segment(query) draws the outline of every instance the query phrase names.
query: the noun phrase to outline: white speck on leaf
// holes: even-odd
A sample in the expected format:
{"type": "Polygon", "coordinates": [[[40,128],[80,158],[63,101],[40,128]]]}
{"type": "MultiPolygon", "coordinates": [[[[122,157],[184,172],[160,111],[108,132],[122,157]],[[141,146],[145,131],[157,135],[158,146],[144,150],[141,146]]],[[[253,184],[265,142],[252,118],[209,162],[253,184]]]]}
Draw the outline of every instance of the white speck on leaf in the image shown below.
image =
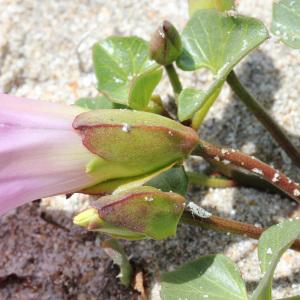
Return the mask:
{"type": "Polygon", "coordinates": [[[114,82],[117,83],[121,83],[124,82],[120,79],[116,77],[113,77],[114,82]]]}
{"type": "Polygon", "coordinates": [[[131,127],[128,123],[124,123],[122,128],[122,132],[123,131],[127,133],[129,133],[131,129],[131,127]]]}
{"type": "Polygon", "coordinates": [[[145,201],[150,202],[154,201],[154,199],[155,198],[146,196],[145,199],[145,201]]]}

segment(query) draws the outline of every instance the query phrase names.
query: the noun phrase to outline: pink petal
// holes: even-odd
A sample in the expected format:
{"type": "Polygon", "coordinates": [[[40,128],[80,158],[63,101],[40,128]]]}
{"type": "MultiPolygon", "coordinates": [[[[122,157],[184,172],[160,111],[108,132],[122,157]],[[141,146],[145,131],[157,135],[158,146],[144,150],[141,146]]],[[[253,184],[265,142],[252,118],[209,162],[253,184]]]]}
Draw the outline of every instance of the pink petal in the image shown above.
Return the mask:
{"type": "Polygon", "coordinates": [[[87,176],[85,168],[89,161],[94,157],[82,144],[81,139],[72,127],[72,123],[76,115],[82,112],[80,108],[64,105],[37,101],[0,94],[0,211],[0,215],[12,208],[33,200],[52,195],[72,192],[93,184],[95,180],[87,176]]]}

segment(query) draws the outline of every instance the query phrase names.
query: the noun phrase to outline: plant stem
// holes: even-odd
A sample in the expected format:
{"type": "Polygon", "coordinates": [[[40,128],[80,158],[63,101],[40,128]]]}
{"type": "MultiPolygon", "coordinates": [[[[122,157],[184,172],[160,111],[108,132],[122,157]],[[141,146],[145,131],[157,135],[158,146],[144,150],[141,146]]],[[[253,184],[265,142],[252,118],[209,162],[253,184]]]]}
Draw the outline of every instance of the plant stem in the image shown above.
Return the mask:
{"type": "Polygon", "coordinates": [[[210,161],[215,161],[226,166],[230,164],[251,172],[264,179],[274,186],[278,188],[290,197],[300,203],[300,185],[289,178],[283,173],[277,170],[263,162],[251,156],[251,157],[239,151],[233,149],[229,149],[221,148],[217,146],[201,140],[197,149],[197,153],[201,156],[210,161]]]}
{"type": "Polygon", "coordinates": [[[189,183],[192,184],[201,186],[206,187],[223,188],[232,187],[237,185],[235,181],[234,180],[222,178],[214,176],[209,176],[203,173],[193,172],[186,172],[188,179],[189,183]]]}
{"type": "MultiPolygon", "coordinates": [[[[206,228],[211,229],[217,231],[235,234],[242,235],[255,239],[259,239],[261,235],[266,229],[266,228],[257,227],[251,224],[241,222],[233,220],[227,219],[212,215],[208,217],[201,217],[192,213],[192,212],[186,209],[182,215],[181,222],[187,224],[206,228]]],[[[300,252],[300,240],[296,240],[291,247],[293,249],[300,252]]]]}
{"type": "Polygon", "coordinates": [[[166,65],[165,68],[170,81],[175,95],[175,97],[176,99],[178,94],[179,95],[182,90],[182,85],[173,64],[169,64],[171,65],[166,65]]]}
{"type": "Polygon", "coordinates": [[[265,127],[270,133],[278,144],[282,147],[287,154],[295,163],[300,168],[300,152],[290,140],[284,131],[279,125],[268,113],[263,107],[245,88],[239,80],[234,71],[231,71],[227,78],[228,83],[236,94],[238,95],[240,99],[247,107],[265,127]]]}

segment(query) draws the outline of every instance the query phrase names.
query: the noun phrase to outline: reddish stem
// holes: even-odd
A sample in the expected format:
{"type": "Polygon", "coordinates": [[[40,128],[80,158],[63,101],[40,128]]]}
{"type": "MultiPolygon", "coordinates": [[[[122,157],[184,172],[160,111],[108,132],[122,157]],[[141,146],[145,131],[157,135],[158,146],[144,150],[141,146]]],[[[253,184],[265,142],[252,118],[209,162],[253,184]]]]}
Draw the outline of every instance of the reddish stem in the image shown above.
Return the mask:
{"type": "Polygon", "coordinates": [[[278,188],[288,195],[293,199],[300,203],[300,185],[289,178],[283,173],[277,170],[252,156],[249,156],[237,150],[225,148],[222,148],[204,141],[201,141],[197,150],[197,154],[200,155],[206,159],[221,163],[225,166],[231,164],[251,172],[255,174],[268,181],[269,183],[278,188]]]}
{"type": "MultiPolygon", "coordinates": [[[[254,226],[254,225],[237,221],[223,218],[216,216],[212,215],[208,217],[201,217],[192,213],[188,210],[185,210],[181,220],[184,223],[192,225],[206,228],[211,229],[216,231],[227,232],[240,235],[244,235],[251,238],[255,239],[259,239],[261,235],[267,228],[263,228],[254,226]]],[[[300,240],[296,240],[290,248],[300,252],[300,240]]]]}

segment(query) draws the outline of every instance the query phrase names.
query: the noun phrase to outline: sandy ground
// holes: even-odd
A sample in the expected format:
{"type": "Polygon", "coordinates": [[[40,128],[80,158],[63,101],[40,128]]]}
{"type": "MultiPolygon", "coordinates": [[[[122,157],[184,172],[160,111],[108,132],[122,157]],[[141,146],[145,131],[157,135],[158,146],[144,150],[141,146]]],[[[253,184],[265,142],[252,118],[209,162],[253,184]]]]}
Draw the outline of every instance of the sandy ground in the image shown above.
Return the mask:
{"type": "MultiPolygon", "coordinates": [[[[187,6],[184,1],[155,0],[151,1],[137,0],[124,1],[116,0],[44,0],[0,0],[0,91],[50,101],[73,103],[78,97],[97,94],[94,76],[92,71],[90,46],[96,41],[112,34],[125,35],[137,35],[148,39],[154,28],[165,18],[171,21],[181,30],[187,19],[187,6]]],[[[105,236],[88,233],[72,225],[71,219],[73,214],[87,205],[88,199],[83,196],[74,195],[67,202],[63,196],[50,198],[23,206],[0,218],[0,299],[76,299],[80,300],[95,299],[135,299],[137,295],[119,285],[115,277],[117,271],[98,244],[105,236]]],[[[238,264],[249,288],[253,290],[259,279],[258,265],[256,249],[257,242],[249,239],[179,225],[177,237],[162,241],[124,242],[126,251],[135,261],[142,263],[150,278],[154,278],[160,270],[171,270],[185,262],[206,254],[224,252],[238,264]]],[[[300,52],[287,48],[272,38],[238,66],[237,71],[242,80],[287,131],[294,142],[300,147],[300,104],[298,75],[300,71],[300,52]]],[[[228,146],[235,147],[273,164],[299,182],[300,175],[297,169],[277,146],[269,135],[232,93],[226,85],[221,96],[207,117],[200,131],[202,138],[228,146]]],[[[284,218],[300,215],[299,206],[282,197],[244,188],[216,189],[205,189],[195,188],[189,192],[189,197],[216,214],[259,225],[268,226],[284,218]]],[[[277,269],[274,285],[274,298],[300,294],[300,254],[289,250],[284,256],[277,269]]],[[[242,13],[262,19],[269,27],[271,16],[271,1],[243,0],[239,8],[242,13]]],[[[184,86],[205,87],[211,78],[206,72],[182,73],[184,86]]],[[[165,97],[170,89],[164,81],[158,88],[165,97]]],[[[201,166],[201,160],[189,163],[194,167],[201,166]]]]}

